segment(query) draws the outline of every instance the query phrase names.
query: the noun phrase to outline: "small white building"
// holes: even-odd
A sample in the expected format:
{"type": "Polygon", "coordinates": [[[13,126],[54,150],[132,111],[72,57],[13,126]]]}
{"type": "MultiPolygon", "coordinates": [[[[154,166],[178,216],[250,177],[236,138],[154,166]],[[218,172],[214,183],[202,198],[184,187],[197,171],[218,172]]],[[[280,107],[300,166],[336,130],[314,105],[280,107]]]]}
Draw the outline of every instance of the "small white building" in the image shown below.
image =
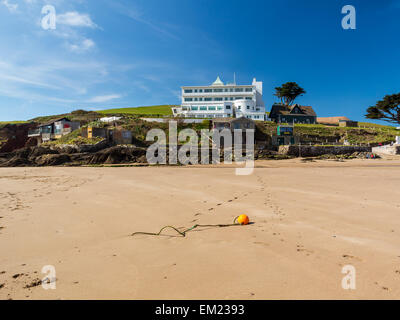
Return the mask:
{"type": "Polygon", "coordinates": [[[262,98],[262,82],[258,81],[254,78],[251,85],[224,84],[218,76],[216,81],[212,84],[208,86],[185,86],[181,87],[182,93],[182,103],[180,107],[172,108],[174,116],[180,116],[188,118],[211,118],[232,117],[236,118],[245,117],[249,119],[262,121],[266,119],[265,105],[262,98]]]}
{"type": "Polygon", "coordinates": [[[100,122],[103,122],[108,123],[117,121],[121,119],[122,119],[122,117],[118,117],[114,116],[112,117],[104,117],[99,119],[100,122]]]}

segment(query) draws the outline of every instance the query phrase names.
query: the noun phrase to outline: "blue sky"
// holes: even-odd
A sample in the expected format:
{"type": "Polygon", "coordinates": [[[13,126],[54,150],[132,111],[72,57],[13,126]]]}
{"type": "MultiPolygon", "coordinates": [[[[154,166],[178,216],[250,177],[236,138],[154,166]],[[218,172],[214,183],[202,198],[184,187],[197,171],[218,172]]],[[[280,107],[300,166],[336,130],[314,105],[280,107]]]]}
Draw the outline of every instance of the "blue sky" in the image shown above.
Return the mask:
{"type": "Polygon", "coordinates": [[[179,104],[180,85],[202,85],[212,83],[219,74],[223,81],[232,81],[235,71],[238,84],[249,84],[254,76],[264,82],[264,99],[268,109],[276,99],[273,95],[275,87],[287,81],[296,81],[308,92],[297,101],[305,105],[312,105],[320,116],[344,115],[355,120],[363,120],[366,108],[387,94],[399,93],[400,77],[400,0],[354,1],[326,0],[322,1],[306,0],[253,1],[223,0],[41,0],[0,0],[0,120],[25,120],[39,115],[60,114],[80,108],[90,110],[118,107],[130,107],[161,104],[179,104]],[[354,5],[357,15],[357,30],[345,30],[341,28],[342,7],[347,4],[354,5]],[[44,30],[41,26],[41,10],[44,5],[53,5],[57,11],[56,30],[44,30]]]}

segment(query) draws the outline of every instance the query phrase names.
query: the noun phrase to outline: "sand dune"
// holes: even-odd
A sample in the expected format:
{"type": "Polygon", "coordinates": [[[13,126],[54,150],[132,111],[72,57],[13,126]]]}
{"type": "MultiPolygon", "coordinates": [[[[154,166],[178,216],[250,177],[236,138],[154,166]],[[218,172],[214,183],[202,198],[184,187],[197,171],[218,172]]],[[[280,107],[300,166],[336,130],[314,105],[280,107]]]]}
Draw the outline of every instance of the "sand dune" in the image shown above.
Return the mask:
{"type": "Polygon", "coordinates": [[[0,299],[276,299],[394,299],[400,298],[400,160],[356,160],[343,162],[323,161],[304,163],[299,160],[259,161],[253,175],[237,177],[232,166],[149,167],[87,167],[5,168],[0,170],[0,299]],[[136,231],[156,232],[163,226],[189,227],[197,223],[204,224],[231,223],[234,217],[242,213],[248,214],[254,223],[247,226],[220,228],[197,228],[184,237],[129,235],[136,231]],[[44,265],[53,265],[56,270],[56,290],[44,290],[39,284],[44,275],[41,271],[44,265]],[[344,265],[353,265],[356,271],[356,290],[344,290],[341,285],[344,265]]]}

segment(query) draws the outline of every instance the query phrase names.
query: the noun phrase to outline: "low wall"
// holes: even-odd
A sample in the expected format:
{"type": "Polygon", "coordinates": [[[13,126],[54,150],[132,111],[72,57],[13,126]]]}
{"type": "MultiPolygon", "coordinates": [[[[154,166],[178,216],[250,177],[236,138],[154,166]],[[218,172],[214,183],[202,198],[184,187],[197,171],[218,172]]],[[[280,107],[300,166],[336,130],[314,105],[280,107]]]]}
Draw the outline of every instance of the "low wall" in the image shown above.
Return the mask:
{"type": "Polygon", "coordinates": [[[280,154],[298,157],[309,157],[318,156],[326,154],[332,154],[336,155],[345,154],[351,154],[355,152],[371,152],[373,148],[366,146],[304,146],[297,146],[292,145],[288,146],[280,146],[278,151],[280,154]]]}
{"type": "Polygon", "coordinates": [[[372,152],[380,154],[396,155],[400,155],[400,145],[394,145],[392,146],[384,146],[376,147],[372,148],[372,152]]]}

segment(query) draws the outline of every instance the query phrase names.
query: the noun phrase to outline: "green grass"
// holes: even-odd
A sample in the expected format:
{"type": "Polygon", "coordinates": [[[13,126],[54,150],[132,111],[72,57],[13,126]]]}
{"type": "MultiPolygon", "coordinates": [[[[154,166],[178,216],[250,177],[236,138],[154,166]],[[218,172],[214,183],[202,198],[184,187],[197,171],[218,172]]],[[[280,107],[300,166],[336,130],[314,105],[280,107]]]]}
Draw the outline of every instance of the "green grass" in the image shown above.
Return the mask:
{"type": "Polygon", "coordinates": [[[172,115],[171,105],[157,105],[155,106],[140,107],[126,108],[121,108],[104,110],[98,111],[98,113],[111,115],[114,114],[121,114],[142,115],[172,115]]]}
{"type": "Polygon", "coordinates": [[[0,128],[2,128],[8,124],[21,124],[29,122],[27,121],[0,121],[0,128]]]}
{"type": "MultiPolygon", "coordinates": [[[[395,140],[396,135],[400,134],[399,130],[392,126],[379,125],[368,123],[360,123],[360,127],[353,128],[349,127],[327,126],[319,124],[295,124],[293,132],[301,138],[301,142],[306,144],[310,143],[314,145],[326,145],[337,142],[342,143],[346,140],[351,144],[367,144],[376,145],[380,143],[387,144],[395,140]]],[[[264,122],[262,123],[257,123],[257,129],[266,135],[276,134],[276,123],[264,122]]]]}
{"type": "Polygon", "coordinates": [[[14,124],[27,123],[27,121],[0,121],[0,124],[14,124]]]}
{"type": "Polygon", "coordinates": [[[17,124],[15,125],[21,124],[28,123],[28,121],[0,121],[0,129],[4,128],[6,125],[11,124],[17,124]]]}

